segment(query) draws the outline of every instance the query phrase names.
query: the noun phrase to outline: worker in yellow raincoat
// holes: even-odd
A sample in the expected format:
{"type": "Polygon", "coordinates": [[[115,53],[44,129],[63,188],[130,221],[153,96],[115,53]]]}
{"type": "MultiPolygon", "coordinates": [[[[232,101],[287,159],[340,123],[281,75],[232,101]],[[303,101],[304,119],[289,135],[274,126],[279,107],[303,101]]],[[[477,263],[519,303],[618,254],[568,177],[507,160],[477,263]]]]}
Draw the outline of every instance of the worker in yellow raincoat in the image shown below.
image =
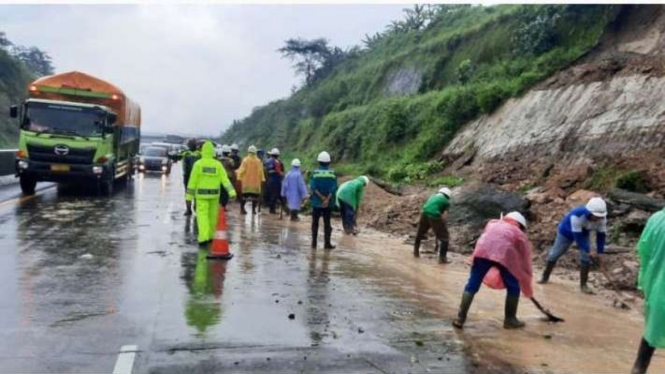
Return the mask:
{"type": "Polygon", "coordinates": [[[257,148],[253,145],[248,148],[248,155],[244,158],[238,171],[237,179],[241,181],[242,192],[241,209],[241,214],[247,214],[245,207],[246,200],[251,200],[252,204],[252,214],[256,214],[256,207],[261,198],[262,192],[262,186],[265,181],[265,177],[263,165],[261,161],[257,156],[257,148]]]}
{"type": "Polygon", "coordinates": [[[211,142],[206,141],[203,146],[201,152],[201,159],[195,162],[188,182],[187,189],[186,200],[190,201],[194,198],[196,199],[197,213],[198,239],[199,246],[205,245],[212,241],[215,234],[219,211],[220,184],[228,192],[230,199],[236,198],[236,192],[226,173],[222,164],[214,158],[214,154],[215,150],[211,142]]]}

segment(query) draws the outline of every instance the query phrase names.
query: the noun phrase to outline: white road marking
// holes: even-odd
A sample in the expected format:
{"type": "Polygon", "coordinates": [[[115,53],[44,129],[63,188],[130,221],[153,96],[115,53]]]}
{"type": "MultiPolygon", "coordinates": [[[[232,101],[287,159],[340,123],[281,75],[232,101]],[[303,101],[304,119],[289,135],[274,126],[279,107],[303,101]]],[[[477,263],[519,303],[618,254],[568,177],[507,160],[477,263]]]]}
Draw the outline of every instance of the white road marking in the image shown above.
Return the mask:
{"type": "Polygon", "coordinates": [[[138,351],[138,346],[134,345],[126,345],[121,347],[115,366],[112,373],[115,374],[131,374],[133,367],[136,354],[138,351]]]}

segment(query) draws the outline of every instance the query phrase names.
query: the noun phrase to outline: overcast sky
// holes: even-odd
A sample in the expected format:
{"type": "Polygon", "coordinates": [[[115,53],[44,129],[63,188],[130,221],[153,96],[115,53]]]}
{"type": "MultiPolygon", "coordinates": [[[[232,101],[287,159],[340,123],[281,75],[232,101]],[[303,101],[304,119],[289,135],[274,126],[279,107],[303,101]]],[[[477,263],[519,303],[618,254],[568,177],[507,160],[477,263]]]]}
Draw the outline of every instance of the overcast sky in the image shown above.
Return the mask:
{"type": "Polygon", "coordinates": [[[383,30],[390,21],[400,17],[402,5],[106,5],[0,5],[0,27],[14,43],[39,47],[51,54],[57,72],[79,70],[110,81],[117,85],[142,106],[144,131],[217,134],[233,120],[247,116],[252,108],[289,95],[292,86],[300,83],[300,78],[294,76],[290,61],[281,58],[277,51],[286,39],[293,37],[313,38],[327,37],[332,44],[345,47],[360,43],[365,34],[383,30]]]}

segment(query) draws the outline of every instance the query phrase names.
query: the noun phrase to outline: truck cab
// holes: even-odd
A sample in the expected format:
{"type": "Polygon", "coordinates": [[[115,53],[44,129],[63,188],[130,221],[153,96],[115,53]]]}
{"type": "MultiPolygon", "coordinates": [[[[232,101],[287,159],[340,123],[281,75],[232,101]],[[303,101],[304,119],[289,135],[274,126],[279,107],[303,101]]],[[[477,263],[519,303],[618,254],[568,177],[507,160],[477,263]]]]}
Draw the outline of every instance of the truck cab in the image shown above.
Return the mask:
{"type": "MultiPolygon", "coordinates": [[[[110,174],[114,172],[107,161],[113,145],[112,135],[113,131],[112,125],[118,115],[109,108],[101,105],[34,99],[27,99],[20,110],[20,126],[22,131],[17,158],[17,170],[23,192],[33,194],[37,181],[65,182],[74,179],[99,179],[102,184],[114,179],[110,174]]],[[[13,117],[19,117],[19,110],[12,110],[13,117]]]]}
{"type": "Polygon", "coordinates": [[[119,179],[130,179],[134,171],[133,162],[138,150],[140,139],[140,107],[125,96],[121,90],[109,83],[81,72],[70,72],[41,78],[31,84],[28,90],[28,98],[21,105],[10,107],[10,116],[18,119],[20,128],[19,147],[16,157],[16,170],[23,194],[33,194],[37,183],[43,181],[62,183],[92,184],[101,194],[110,195],[115,181],[119,179]]]}

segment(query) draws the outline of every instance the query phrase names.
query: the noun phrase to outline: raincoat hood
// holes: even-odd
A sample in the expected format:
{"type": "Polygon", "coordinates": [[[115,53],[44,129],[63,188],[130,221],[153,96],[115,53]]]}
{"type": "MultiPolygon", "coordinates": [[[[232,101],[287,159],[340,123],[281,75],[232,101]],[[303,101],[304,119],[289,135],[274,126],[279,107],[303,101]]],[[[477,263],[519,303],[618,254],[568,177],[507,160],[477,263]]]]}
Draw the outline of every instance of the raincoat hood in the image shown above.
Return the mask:
{"type": "Polygon", "coordinates": [[[207,141],[203,144],[202,149],[202,158],[207,158],[209,159],[213,158],[215,152],[215,148],[214,147],[210,141],[207,141]]]}

